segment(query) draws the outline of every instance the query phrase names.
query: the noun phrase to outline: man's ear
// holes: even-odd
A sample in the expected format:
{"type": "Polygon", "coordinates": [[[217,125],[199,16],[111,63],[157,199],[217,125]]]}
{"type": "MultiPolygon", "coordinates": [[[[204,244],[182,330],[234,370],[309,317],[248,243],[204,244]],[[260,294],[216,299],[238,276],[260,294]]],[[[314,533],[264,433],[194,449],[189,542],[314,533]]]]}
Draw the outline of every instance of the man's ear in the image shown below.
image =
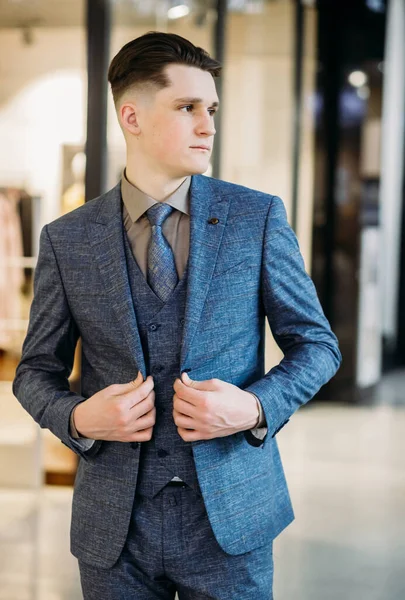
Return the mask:
{"type": "Polygon", "coordinates": [[[117,110],[118,114],[118,118],[122,129],[134,135],[140,135],[140,130],[137,106],[135,104],[129,101],[121,103],[117,110]]]}

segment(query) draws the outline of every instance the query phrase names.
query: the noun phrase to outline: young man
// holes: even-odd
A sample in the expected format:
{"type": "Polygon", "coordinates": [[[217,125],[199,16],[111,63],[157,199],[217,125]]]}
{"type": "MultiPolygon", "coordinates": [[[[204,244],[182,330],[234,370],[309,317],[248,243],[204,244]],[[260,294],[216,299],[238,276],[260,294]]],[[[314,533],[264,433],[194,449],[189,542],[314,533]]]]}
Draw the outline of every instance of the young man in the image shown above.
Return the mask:
{"type": "Polygon", "coordinates": [[[29,328],[14,384],[15,395],[41,427],[48,428],[80,457],[74,491],[71,530],[71,552],[78,557],[84,600],[173,599],[177,590],[180,600],[268,600],[272,598],[273,563],[271,542],[294,518],[275,436],[298,408],[307,401],[335,374],[341,360],[337,342],[323,313],[280,198],[201,175],[207,170],[215,136],[214,116],[219,104],[214,81],[221,68],[206,52],[177,35],[151,32],[126,44],[114,58],[109,69],[109,79],[127,149],[127,163],[120,183],[107,193],[43,228],[29,328]],[[264,326],[266,316],[285,358],[274,369],[264,373],[264,326]],[[68,384],[77,338],[82,337],[82,396],[70,391],[68,384]]]}

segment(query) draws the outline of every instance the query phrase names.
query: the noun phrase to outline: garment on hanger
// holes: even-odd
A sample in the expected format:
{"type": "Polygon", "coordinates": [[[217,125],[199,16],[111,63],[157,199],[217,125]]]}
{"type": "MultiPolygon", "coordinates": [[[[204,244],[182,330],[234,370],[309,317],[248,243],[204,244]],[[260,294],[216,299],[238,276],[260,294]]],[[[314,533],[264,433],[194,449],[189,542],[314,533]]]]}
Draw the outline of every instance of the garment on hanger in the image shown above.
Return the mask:
{"type": "Polygon", "coordinates": [[[23,256],[23,249],[21,223],[18,208],[21,191],[13,188],[0,190],[0,349],[7,350],[12,347],[13,335],[16,329],[15,322],[21,318],[21,289],[24,279],[24,271],[19,261],[23,256]]]}

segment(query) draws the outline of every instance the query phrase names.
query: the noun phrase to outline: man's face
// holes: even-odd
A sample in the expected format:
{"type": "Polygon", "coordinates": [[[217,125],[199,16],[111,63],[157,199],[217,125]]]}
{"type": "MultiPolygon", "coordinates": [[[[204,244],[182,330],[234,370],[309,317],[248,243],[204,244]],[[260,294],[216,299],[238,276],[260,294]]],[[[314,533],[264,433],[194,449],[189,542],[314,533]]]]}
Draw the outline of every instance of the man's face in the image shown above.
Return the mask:
{"type": "Polygon", "coordinates": [[[172,84],[150,95],[150,101],[143,105],[139,113],[140,134],[135,142],[152,169],[163,172],[171,177],[179,177],[203,173],[207,170],[212,151],[215,131],[214,122],[214,114],[217,110],[218,98],[212,75],[195,67],[173,64],[166,67],[165,71],[172,84]],[[197,147],[206,146],[208,151],[197,147]]]}

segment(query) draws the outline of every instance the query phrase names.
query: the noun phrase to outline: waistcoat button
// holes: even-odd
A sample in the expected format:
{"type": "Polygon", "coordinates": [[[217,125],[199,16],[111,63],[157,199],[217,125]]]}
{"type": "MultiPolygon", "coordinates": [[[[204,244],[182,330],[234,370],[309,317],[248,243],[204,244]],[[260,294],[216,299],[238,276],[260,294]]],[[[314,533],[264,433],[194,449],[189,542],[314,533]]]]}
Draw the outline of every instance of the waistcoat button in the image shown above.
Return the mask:
{"type": "Polygon", "coordinates": [[[185,319],[183,318],[180,319],[180,324],[182,324],[183,325],[185,321],[185,319]]]}
{"type": "Polygon", "coordinates": [[[160,457],[165,457],[169,454],[166,450],[162,449],[160,449],[157,451],[157,455],[160,457]]]}
{"type": "Polygon", "coordinates": [[[133,449],[137,449],[139,446],[139,442],[133,441],[135,442],[130,442],[131,448],[133,449]]]}
{"type": "Polygon", "coordinates": [[[149,330],[151,331],[155,331],[157,329],[157,325],[156,324],[152,324],[149,326],[149,330]]]}

